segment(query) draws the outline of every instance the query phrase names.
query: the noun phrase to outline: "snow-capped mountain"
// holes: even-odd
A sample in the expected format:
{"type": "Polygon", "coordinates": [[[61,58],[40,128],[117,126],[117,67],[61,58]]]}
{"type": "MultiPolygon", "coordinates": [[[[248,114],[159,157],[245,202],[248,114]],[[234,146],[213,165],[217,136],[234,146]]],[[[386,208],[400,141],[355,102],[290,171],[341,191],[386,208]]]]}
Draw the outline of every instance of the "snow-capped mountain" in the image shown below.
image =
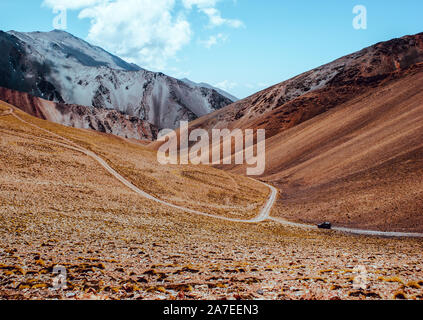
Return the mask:
{"type": "Polygon", "coordinates": [[[226,91],[203,82],[199,83],[194,82],[186,78],[181,79],[181,81],[182,81],[189,85],[193,87],[201,87],[215,90],[223,96],[229,99],[234,102],[238,101],[239,99],[226,91]]]}
{"type": "Polygon", "coordinates": [[[24,33],[13,31],[7,32],[16,37],[30,46],[30,53],[40,61],[46,59],[52,62],[61,63],[65,60],[69,59],[85,66],[94,67],[99,67],[101,66],[119,70],[134,71],[142,70],[141,68],[135,65],[127,63],[118,57],[111,54],[99,47],[93,46],[83,40],[76,37],[64,31],[59,30],[55,30],[51,32],[34,32],[24,33]]]}
{"type": "Polygon", "coordinates": [[[192,86],[164,74],[151,72],[129,63],[64,31],[55,30],[47,33],[39,32],[24,33],[13,31],[6,33],[0,31],[0,49],[3,54],[0,58],[0,86],[25,92],[52,101],[108,109],[113,109],[149,122],[160,128],[177,128],[181,120],[193,120],[219,109],[233,102],[213,89],[192,86]]]}

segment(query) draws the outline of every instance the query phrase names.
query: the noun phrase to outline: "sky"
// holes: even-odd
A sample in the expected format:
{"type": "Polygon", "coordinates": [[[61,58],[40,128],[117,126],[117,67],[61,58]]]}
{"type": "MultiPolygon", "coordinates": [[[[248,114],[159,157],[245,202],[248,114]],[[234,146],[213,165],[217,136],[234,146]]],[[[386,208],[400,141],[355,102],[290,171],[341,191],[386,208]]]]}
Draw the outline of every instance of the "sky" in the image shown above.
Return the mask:
{"type": "Polygon", "coordinates": [[[50,31],[55,28],[63,29],[124,59],[151,71],[159,71],[177,78],[187,78],[196,82],[205,82],[230,92],[239,98],[243,98],[263,89],[338,58],[376,43],[405,35],[423,32],[423,1],[419,0],[298,0],[294,1],[276,0],[30,0],[1,0],[0,5],[0,31],[50,31]]]}

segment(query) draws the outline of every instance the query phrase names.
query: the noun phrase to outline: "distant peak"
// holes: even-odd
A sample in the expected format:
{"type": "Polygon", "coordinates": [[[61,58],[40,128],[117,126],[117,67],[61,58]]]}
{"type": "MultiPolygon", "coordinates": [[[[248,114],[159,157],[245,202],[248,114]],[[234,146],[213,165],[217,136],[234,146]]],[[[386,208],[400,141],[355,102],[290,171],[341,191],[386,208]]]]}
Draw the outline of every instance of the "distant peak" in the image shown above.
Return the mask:
{"type": "Polygon", "coordinates": [[[53,30],[47,33],[58,35],[56,36],[69,37],[77,38],[74,35],[64,30],[56,29],[53,30]]]}
{"type": "Polygon", "coordinates": [[[74,37],[72,34],[66,31],[57,29],[54,29],[54,30],[46,32],[42,31],[38,31],[22,32],[14,30],[11,30],[6,33],[13,34],[32,35],[48,35],[48,34],[52,35],[69,36],[74,37]]]}

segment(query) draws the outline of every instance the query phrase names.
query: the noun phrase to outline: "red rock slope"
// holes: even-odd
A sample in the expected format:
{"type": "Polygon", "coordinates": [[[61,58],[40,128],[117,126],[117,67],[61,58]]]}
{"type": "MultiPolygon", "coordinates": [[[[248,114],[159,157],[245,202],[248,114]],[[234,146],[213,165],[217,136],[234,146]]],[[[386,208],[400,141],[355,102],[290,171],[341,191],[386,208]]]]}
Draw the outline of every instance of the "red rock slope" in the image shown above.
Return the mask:
{"type": "Polygon", "coordinates": [[[106,133],[109,133],[127,138],[142,140],[154,140],[157,136],[157,128],[153,125],[147,122],[131,116],[126,115],[114,110],[73,105],[49,101],[24,93],[0,87],[0,99],[13,105],[32,115],[42,119],[77,128],[90,129],[106,133]]]}

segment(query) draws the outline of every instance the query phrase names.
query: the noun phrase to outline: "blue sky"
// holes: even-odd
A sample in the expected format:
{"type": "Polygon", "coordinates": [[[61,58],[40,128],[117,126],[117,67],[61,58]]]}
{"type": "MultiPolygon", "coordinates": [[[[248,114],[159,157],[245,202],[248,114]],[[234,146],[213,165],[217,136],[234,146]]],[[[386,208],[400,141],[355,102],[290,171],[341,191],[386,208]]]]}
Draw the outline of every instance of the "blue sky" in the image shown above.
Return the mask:
{"type": "Polygon", "coordinates": [[[305,0],[290,1],[276,0],[77,0],[41,0],[1,0],[0,5],[0,29],[4,31],[12,30],[23,31],[49,31],[53,29],[53,7],[57,5],[67,9],[67,25],[66,31],[103,47],[107,50],[150,70],[163,72],[179,78],[186,77],[197,82],[207,82],[221,87],[241,98],[248,96],[266,87],[280,82],[298,74],[375,43],[404,35],[423,32],[423,0],[370,0],[366,1],[352,0],[323,0],[319,1],[305,0]],[[357,30],[353,28],[353,8],[357,5],[364,5],[367,10],[367,30],[357,30]]]}

